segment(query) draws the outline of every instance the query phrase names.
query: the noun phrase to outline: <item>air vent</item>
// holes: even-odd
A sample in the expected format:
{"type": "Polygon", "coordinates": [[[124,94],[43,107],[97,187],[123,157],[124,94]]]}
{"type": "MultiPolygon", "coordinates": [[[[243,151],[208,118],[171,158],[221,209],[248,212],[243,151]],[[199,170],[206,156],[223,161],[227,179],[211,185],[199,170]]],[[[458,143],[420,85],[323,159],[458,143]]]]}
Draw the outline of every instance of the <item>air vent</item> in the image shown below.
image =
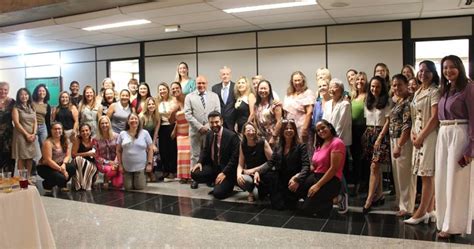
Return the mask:
{"type": "Polygon", "coordinates": [[[474,9],[474,5],[473,0],[460,0],[459,5],[460,8],[463,9],[474,9]]]}

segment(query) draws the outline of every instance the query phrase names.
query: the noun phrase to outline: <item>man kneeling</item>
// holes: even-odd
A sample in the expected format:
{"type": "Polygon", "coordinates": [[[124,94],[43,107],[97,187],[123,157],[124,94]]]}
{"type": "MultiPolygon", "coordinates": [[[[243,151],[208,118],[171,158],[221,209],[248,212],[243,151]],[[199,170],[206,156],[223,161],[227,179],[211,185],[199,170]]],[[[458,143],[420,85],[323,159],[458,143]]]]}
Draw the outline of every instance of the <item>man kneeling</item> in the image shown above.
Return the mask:
{"type": "Polygon", "coordinates": [[[196,182],[193,188],[197,188],[197,183],[201,183],[215,184],[214,189],[212,192],[215,198],[223,199],[231,195],[236,181],[236,174],[239,151],[239,139],[237,134],[223,127],[223,120],[221,115],[218,111],[214,111],[208,114],[208,119],[211,131],[206,135],[205,144],[197,164],[191,169],[191,177],[196,182]]]}

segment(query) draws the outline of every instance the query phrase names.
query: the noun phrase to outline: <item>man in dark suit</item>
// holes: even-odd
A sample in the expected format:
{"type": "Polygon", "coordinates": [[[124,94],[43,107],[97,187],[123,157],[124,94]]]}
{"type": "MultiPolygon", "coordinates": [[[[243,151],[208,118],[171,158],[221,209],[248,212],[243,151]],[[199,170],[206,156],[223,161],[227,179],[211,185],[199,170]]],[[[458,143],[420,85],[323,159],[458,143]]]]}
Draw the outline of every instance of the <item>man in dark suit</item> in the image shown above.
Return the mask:
{"type": "Polygon", "coordinates": [[[225,66],[220,69],[220,73],[221,83],[216,84],[212,87],[212,91],[218,95],[220,100],[221,112],[223,117],[224,123],[224,127],[234,132],[235,120],[234,112],[235,108],[235,102],[234,89],[235,83],[231,81],[231,69],[225,66]]]}
{"type": "Polygon", "coordinates": [[[191,176],[195,183],[190,188],[197,188],[197,183],[215,183],[214,189],[212,192],[215,198],[219,199],[223,199],[231,195],[236,181],[236,175],[240,145],[239,147],[240,141],[237,134],[227,129],[222,126],[223,120],[221,114],[216,111],[212,111],[208,116],[211,132],[208,133],[206,137],[205,144],[197,164],[191,169],[191,176]]]}

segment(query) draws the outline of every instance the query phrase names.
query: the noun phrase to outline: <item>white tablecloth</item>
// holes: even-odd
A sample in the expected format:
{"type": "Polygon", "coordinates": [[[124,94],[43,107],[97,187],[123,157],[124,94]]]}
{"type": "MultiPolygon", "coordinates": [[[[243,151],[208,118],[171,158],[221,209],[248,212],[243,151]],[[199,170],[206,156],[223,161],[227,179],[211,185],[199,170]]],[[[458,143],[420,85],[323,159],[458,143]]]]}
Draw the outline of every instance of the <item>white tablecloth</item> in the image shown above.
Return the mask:
{"type": "Polygon", "coordinates": [[[4,249],[15,248],[27,249],[28,248],[56,248],[54,240],[44,207],[37,189],[33,186],[29,186],[28,190],[16,190],[11,193],[0,193],[0,248],[4,249]]]}

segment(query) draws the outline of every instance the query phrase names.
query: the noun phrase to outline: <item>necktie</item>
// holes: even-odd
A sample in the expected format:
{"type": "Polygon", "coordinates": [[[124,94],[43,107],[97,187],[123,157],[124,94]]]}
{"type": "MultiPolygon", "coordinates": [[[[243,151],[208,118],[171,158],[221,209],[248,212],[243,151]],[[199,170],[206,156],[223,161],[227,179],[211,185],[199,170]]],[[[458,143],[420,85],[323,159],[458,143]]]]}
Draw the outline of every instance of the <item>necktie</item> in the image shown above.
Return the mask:
{"type": "Polygon", "coordinates": [[[200,96],[202,104],[205,110],[206,106],[204,97],[204,93],[200,93],[200,96]]]}
{"type": "Polygon", "coordinates": [[[222,98],[223,96],[223,101],[226,105],[227,101],[228,95],[228,86],[224,86],[223,89],[223,94],[222,98]]]}
{"type": "Polygon", "coordinates": [[[214,133],[213,142],[213,162],[215,166],[218,166],[218,133],[214,133]]]}

